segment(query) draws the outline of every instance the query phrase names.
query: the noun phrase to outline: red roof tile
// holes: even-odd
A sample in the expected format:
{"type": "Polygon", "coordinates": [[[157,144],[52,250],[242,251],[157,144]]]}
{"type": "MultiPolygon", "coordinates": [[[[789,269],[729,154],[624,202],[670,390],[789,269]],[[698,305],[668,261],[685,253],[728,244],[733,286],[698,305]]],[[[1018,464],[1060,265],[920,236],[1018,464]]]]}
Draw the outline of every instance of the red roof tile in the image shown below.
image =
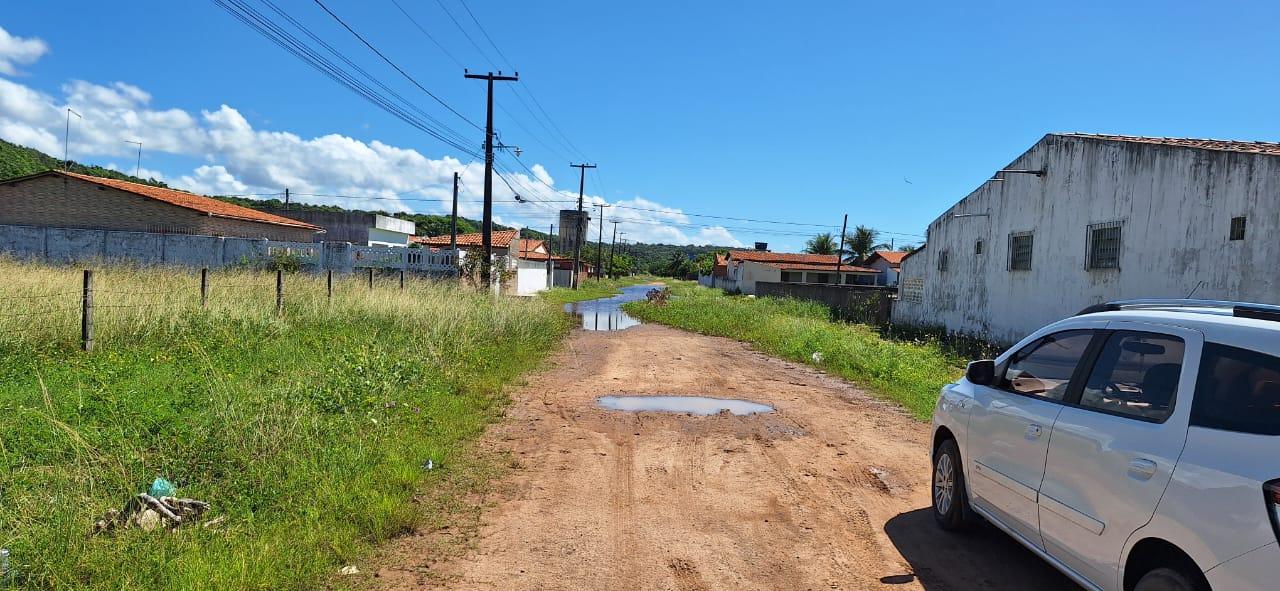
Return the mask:
{"type": "MultiPolygon", "coordinates": [[[[498,230],[491,232],[491,243],[493,247],[509,249],[513,240],[517,238],[518,230],[498,230]]],[[[424,237],[418,236],[410,238],[411,242],[428,246],[447,247],[451,244],[449,235],[424,237]]],[[[483,233],[478,233],[457,234],[457,246],[462,247],[478,247],[483,246],[483,233]]]]}
{"type": "Polygon", "coordinates": [[[53,174],[77,179],[126,192],[206,214],[211,216],[323,231],[320,227],[308,223],[271,214],[208,197],[187,192],[126,181],[60,171],[49,171],[41,174],[53,174]]]}
{"type": "Polygon", "coordinates": [[[835,265],[837,261],[837,255],[798,254],[788,253],[777,253],[765,251],[744,250],[740,251],[730,251],[728,258],[732,260],[748,261],[766,263],[816,263],[821,264],[825,263],[835,265]]]}
{"type": "Polygon", "coordinates": [[[876,258],[884,259],[890,266],[895,267],[899,266],[901,262],[909,253],[901,251],[879,250],[881,251],[876,251],[864,262],[868,264],[872,262],[876,258]]]}
{"type": "Polygon", "coordinates": [[[1056,135],[1102,140],[1152,144],[1191,148],[1274,155],[1280,155],[1280,143],[1188,138],[1154,137],[1083,133],[1064,133],[1056,135]]]}

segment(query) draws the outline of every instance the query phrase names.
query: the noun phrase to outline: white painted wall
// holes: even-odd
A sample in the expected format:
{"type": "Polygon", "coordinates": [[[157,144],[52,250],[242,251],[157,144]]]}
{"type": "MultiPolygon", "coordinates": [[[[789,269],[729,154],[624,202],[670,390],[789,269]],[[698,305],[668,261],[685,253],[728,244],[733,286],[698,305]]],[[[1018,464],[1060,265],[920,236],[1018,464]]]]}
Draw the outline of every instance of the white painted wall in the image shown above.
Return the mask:
{"type": "Polygon", "coordinates": [[[545,261],[534,261],[522,259],[517,259],[515,271],[516,295],[532,295],[543,290],[547,289],[548,279],[545,261]]]}
{"type": "Polygon", "coordinates": [[[1280,156],[1194,149],[1050,134],[1005,168],[1048,170],[1045,176],[1005,174],[1005,182],[987,182],[930,223],[926,250],[906,259],[901,266],[902,293],[893,313],[894,322],[937,325],[1002,341],[1015,341],[1043,325],[1072,314],[1089,305],[1110,300],[1145,297],[1185,297],[1195,289],[1195,297],[1280,303],[1280,156]],[[1086,270],[1086,230],[1088,224],[1123,221],[1120,269],[1086,270]],[[1011,272],[1008,267],[1010,232],[1034,231],[1032,270],[1011,272]],[[1228,241],[1231,217],[1247,215],[1246,237],[1241,241],[1228,241]],[[908,282],[921,281],[920,303],[912,303],[908,282]],[[938,258],[943,250],[949,251],[948,271],[938,271],[938,258]],[[984,254],[974,254],[976,239],[984,240],[984,254]],[[990,215],[955,218],[958,213],[990,215]]]}
{"type": "Polygon", "coordinates": [[[897,284],[899,280],[899,270],[892,267],[888,261],[878,258],[869,267],[875,269],[879,272],[876,285],[888,286],[892,286],[897,284]]]}
{"type": "Polygon", "coordinates": [[[410,233],[397,232],[374,227],[368,229],[368,246],[399,246],[403,247],[409,245],[409,238],[414,234],[410,233]]]}

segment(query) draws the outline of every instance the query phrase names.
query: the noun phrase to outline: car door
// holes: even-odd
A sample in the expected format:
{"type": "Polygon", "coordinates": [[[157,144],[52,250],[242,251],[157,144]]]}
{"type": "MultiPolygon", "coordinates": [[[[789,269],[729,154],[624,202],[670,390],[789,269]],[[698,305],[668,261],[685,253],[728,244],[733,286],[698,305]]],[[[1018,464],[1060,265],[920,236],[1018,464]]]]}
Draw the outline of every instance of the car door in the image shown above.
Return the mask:
{"type": "Polygon", "coordinates": [[[1035,546],[1043,548],[1038,529],[1037,494],[1043,475],[1049,435],[1080,364],[1095,333],[1095,329],[1084,328],[1055,332],[1036,339],[1008,357],[1002,364],[996,387],[976,386],[968,431],[969,484],[974,505],[1035,546]]]}
{"type": "Polygon", "coordinates": [[[1052,430],[1039,499],[1040,529],[1047,553],[1104,589],[1116,588],[1120,556],[1127,537],[1149,521],[1165,489],[1185,443],[1199,355],[1204,340],[1199,332],[1179,327],[1129,322],[1112,322],[1098,340],[1091,353],[1082,387],[1069,397],[1052,430]]]}

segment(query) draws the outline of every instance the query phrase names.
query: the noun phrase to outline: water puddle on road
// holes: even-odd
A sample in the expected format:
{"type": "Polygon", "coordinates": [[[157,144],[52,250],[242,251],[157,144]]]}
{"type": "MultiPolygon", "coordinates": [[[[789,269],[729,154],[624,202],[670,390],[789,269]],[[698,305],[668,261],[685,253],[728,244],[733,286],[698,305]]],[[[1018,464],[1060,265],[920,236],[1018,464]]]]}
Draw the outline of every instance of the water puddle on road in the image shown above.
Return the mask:
{"type": "Polygon", "coordinates": [[[641,324],[639,320],[625,313],[621,308],[622,304],[645,299],[647,292],[656,286],[650,285],[639,285],[622,288],[623,293],[611,297],[565,304],[565,311],[578,317],[584,330],[601,331],[617,331],[641,324]]]}
{"type": "Polygon", "coordinates": [[[739,416],[773,412],[773,408],[767,405],[744,400],[694,396],[603,396],[597,399],[597,403],[600,407],[610,410],[638,412],[659,412],[688,413],[707,416],[726,411],[739,416]]]}

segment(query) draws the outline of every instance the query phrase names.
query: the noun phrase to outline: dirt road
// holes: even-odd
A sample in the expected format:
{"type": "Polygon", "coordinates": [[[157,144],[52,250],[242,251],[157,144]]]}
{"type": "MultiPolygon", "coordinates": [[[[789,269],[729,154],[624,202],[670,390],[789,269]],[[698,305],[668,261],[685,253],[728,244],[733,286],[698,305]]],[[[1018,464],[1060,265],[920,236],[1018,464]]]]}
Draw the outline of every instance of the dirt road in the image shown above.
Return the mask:
{"type": "Polygon", "coordinates": [[[439,562],[429,553],[431,533],[401,540],[393,555],[399,563],[378,572],[383,587],[391,589],[514,590],[655,590],[1040,589],[1076,589],[1069,582],[1012,541],[990,528],[968,535],[948,535],[934,528],[929,511],[928,426],[842,381],[805,367],[766,357],[737,342],[643,324],[620,332],[576,332],[566,350],[516,394],[507,420],[486,435],[492,444],[511,450],[519,466],[504,480],[499,498],[485,509],[474,549],[460,558],[439,562]],[[685,394],[747,399],[775,406],[775,413],[739,417],[605,411],[594,405],[598,395],[617,394],[685,394]]]}

